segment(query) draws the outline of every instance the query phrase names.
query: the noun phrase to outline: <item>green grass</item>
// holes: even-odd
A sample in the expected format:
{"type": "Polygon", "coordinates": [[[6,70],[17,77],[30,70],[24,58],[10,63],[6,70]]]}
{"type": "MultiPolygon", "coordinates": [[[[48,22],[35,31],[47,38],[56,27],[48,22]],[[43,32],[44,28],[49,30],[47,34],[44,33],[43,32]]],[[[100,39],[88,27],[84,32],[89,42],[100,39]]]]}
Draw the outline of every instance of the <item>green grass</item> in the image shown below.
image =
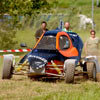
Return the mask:
{"type": "MultiPolygon", "coordinates": [[[[60,82],[54,82],[56,83],[51,82],[51,83],[48,82],[34,81],[31,80],[26,77],[19,76],[15,76],[10,80],[1,80],[0,78],[0,100],[99,100],[100,96],[99,93],[100,95],[100,84],[92,81],[76,81],[76,83],[74,84],[65,84],[64,81],[60,82]]],[[[81,78],[80,80],[82,80],[81,78]]]]}
{"type": "Polygon", "coordinates": [[[18,43],[17,44],[15,47],[20,48],[20,43],[26,43],[28,47],[32,48],[35,44],[34,31],[34,30],[27,28],[23,30],[20,30],[17,32],[15,40],[17,40],[18,43]]]}

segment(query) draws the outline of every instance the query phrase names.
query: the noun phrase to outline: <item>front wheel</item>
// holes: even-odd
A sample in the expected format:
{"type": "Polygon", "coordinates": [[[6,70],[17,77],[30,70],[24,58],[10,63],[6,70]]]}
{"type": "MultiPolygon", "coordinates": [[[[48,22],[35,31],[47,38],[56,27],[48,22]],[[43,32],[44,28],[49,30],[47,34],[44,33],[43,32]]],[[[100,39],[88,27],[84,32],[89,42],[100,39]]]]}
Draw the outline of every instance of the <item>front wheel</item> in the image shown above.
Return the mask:
{"type": "Polygon", "coordinates": [[[7,56],[5,58],[4,56],[3,66],[2,75],[2,79],[10,79],[12,77],[13,71],[13,61],[11,57],[7,56]]]}
{"type": "Polygon", "coordinates": [[[64,64],[65,78],[65,82],[68,83],[73,83],[74,81],[75,67],[75,60],[73,59],[68,59],[70,60],[66,60],[64,64]]]}

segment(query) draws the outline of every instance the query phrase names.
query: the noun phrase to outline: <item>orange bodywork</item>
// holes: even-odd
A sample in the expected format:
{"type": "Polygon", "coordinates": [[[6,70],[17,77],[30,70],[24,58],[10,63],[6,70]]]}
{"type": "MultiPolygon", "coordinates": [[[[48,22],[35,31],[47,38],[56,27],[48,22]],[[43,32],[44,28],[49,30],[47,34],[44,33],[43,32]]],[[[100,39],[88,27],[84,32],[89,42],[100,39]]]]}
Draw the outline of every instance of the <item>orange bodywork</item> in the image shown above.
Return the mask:
{"type": "MultiPolygon", "coordinates": [[[[56,48],[63,56],[67,57],[78,56],[78,51],[73,45],[71,40],[69,36],[66,32],[62,31],[63,32],[58,32],[56,38],[56,48]],[[61,35],[63,35],[67,36],[70,42],[70,47],[69,48],[65,50],[61,50],[59,46],[59,39],[61,35]]],[[[44,35],[44,32],[39,39],[34,47],[34,50],[44,35]]]]}
{"type": "Polygon", "coordinates": [[[62,31],[63,32],[58,32],[56,38],[56,48],[63,56],[68,57],[78,56],[78,51],[73,45],[71,40],[69,36],[66,32],[62,31]],[[59,40],[60,36],[63,36],[61,35],[67,36],[70,42],[70,47],[69,48],[65,50],[61,50],[59,46],[59,40]]]}

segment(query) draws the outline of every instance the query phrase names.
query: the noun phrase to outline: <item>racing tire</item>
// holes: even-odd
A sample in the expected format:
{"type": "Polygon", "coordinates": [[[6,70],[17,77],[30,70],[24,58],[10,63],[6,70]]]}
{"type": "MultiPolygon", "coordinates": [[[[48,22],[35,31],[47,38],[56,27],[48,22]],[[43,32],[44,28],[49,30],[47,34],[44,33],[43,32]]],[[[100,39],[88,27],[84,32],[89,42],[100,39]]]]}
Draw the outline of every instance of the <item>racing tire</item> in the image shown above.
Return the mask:
{"type": "Polygon", "coordinates": [[[9,57],[4,57],[3,66],[2,75],[2,79],[10,79],[12,76],[14,67],[13,69],[13,62],[12,58],[8,56],[9,57]]]}
{"type": "Polygon", "coordinates": [[[74,81],[75,67],[75,60],[73,59],[68,59],[70,60],[66,60],[64,63],[64,67],[65,75],[65,83],[73,83],[74,81]]]}
{"type": "Polygon", "coordinates": [[[87,64],[87,68],[88,78],[93,78],[93,70],[95,70],[94,67],[94,63],[90,62],[88,63],[87,64]]]}

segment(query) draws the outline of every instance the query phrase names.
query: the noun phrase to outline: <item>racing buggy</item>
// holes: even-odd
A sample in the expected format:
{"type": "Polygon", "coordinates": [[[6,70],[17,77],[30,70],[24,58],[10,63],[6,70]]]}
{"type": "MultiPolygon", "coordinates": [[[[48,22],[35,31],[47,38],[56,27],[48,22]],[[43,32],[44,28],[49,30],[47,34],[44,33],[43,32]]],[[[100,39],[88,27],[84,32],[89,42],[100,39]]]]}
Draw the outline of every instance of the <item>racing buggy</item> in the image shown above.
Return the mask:
{"type": "MultiPolygon", "coordinates": [[[[95,80],[97,79],[97,75],[100,71],[98,63],[96,58],[94,57],[89,57],[81,59],[81,55],[83,46],[83,43],[81,39],[77,33],[71,32],[65,32],[60,29],[56,29],[54,30],[48,31],[41,36],[32,50],[19,61],[19,63],[15,63],[14,56],[15,55],[5,55],[4,58],[3,64],[2,79],[9,79],[13,76],[11,75],[26,75],[31,78],[39,78],[48,77],[46,78],[53,77],[60,77],[64,78],[66,83],[72,83],[74,80],[75,73],[75,69],[78,65],[79,66],[83,67],[83,75],[86,74],[92,74],[92,75],[95,80]],[[91,66],[91,71],[87,69],[87,63],[89,63],[92,62],[93,64],[92,68],[91,66]]],[[[24,46],[26,45],[21,45],[24,46]]]]}

